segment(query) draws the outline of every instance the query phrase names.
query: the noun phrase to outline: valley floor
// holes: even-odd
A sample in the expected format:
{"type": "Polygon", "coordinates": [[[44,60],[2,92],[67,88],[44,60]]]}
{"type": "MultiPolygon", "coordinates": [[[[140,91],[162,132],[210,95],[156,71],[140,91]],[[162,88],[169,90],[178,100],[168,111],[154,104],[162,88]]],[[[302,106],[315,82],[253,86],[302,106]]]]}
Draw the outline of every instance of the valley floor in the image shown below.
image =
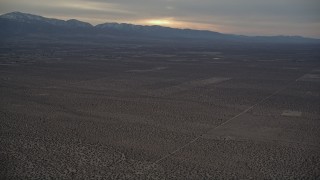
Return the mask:
{"type": "Polygon", "coordinates": [[[0,159],[1,179],[161,179],[304,179],[320,179],[320,67],[319,54],[310,50],[280,50],[273,52],[261,49],[224,49],[205,46],[190,47],[186,46],[174,47],[142,46],[131,44],[78,46],[67,44],[42,44],[33,46],[21,44],[9,44],[1,46],[0,59],[0,159]]]}

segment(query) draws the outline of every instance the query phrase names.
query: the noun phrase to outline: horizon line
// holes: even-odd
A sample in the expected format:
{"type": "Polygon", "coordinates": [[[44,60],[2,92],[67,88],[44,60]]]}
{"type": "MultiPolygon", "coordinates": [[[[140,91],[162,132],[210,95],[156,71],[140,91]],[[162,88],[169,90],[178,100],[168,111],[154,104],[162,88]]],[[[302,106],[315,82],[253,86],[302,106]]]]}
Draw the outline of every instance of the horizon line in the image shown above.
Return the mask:
{"type": "Polygon", "coordinates": [[[203,31],[211,32],[214,33],[218,33],[226,35],[234,35],[252,37],[294,37],[307,38],[311,39],[320,40],[320,37],[313,37],[301,35],[287,35],[283,34],[271,35],[264,35],[260,34],[252,35],[247,35],[235,33],[225,33],[220,31],[216,31],[208,29],[189,28],[187,27],[177,27],[161,25],[153,24],[134,23],[126,22],[118,22],[114,21],[99,23],[95,24],[90,22],[85,21],[74,18],[70,18],[60,19],[56,17],[50,17],[37,14],[35,14],[27,12],[16,11],[12,11],[6,13],[0,14],[0,17],[7,14],[14,13],[28,14],[29,15],[38,16],[49,19],[61,20],[63,21],[76,20],[81,22],[90,24],[93,27],[95,27],[99,25],[108,24],[113,24],[111,23],[118,24],[124,24],[136,26],[153,27],[159,27],[175,29],[184,30],[203,31]]]}

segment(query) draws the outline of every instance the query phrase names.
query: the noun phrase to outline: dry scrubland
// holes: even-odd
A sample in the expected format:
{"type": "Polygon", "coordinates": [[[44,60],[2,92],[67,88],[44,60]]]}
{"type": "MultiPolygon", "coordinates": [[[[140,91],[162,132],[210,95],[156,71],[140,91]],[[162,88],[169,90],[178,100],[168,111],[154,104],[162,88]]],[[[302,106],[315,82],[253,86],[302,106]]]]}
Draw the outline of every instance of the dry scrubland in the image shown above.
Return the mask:
{"type": "Polygon", "coordinates": [[[139,44],[130,44],[120,43],[79,45],[64,43],[6,43],[1,45],[0,54],[0,144],[0,179],[197,179],[250,179],[277,179],[302,178],[315,179],[320,178],[320,70],[319,55],[314,47],[300,46],[287,48],[281,46],[275,48],[263,47],[245,47],[223,48],[218,45],[202,44],[191,45],[139,44]]]}

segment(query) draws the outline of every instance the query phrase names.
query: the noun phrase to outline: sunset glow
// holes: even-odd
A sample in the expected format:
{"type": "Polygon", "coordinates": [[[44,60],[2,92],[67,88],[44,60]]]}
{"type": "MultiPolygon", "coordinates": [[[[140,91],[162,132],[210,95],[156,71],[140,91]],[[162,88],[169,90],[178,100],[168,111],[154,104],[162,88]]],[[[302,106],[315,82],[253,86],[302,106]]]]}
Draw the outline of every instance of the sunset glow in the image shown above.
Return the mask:
{"type": "Polygon", "coordinates": [[[176,28],[182,28],[218,31],[223,33],[227,33],[249,35],[297,35],[320,38],[319,28],[320,4],[319,0],[272,0],[268,1],[258,0],[226,0],[224,1],[214,0],[138,0],[134,1],[130,0],[112,1],[108,0],[72,0],[68,1],[62,0],[55,0],[53,4],[52,1],[46,0],[36,1],[38,0],[0,0],[0,14],[18,11],[27,13],[36,14],[53,18],[76,19],[88,22],[94,25],[110,22],[129,23],[141,25],[155,25],[176,28]]]}
{"type": "Polygon", "coordinates": [[[148,20],[147,19],[146,24],[152,25],[156,25],[165,26],[174,25],[174,23],[168,19],[151,19],[153,20],[148,20]]]}
{"type": "Polygon", "coordinates": [[[202,30],[221,31],[228,32],[226,28],[222,26],[217,25],[210,23],[201,23],[184,21],[170,17],[162,17],[164,18],[150,19],[144,19],[136,21],[131,21],[127,23],[146,25],[156,25],[168,27],[184,29],[191,29],[202,30]]]}

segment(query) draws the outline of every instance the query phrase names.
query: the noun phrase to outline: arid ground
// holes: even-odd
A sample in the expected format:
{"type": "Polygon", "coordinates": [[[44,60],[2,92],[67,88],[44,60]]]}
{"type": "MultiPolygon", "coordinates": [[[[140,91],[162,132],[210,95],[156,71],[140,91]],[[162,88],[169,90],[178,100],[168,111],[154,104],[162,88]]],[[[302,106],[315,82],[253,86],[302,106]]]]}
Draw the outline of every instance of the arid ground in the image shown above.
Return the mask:
{"type": "Polygon", "coordinates": [[[0,54],[0,156],[1,179],[224,179],[315,179],[320,178],[320,66],[319,47],[299,45],[287,47],[283,45],[233,45],[224,45],[195,42],[189,44],[124,42],[95,43],[91,42],[76,43],[58,42],[12,42],[1,43],[0,54]]]}

